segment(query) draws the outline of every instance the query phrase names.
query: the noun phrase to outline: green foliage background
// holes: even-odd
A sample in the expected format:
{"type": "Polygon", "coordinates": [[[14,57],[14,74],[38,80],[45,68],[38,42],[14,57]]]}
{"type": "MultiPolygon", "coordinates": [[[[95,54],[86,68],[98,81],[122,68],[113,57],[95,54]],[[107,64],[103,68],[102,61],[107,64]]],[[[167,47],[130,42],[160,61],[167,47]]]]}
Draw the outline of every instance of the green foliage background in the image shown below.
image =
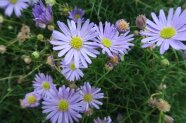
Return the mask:
{"type": "MultiPolygon", "coordinates": [[[[131,50],[128,55],[125,56],[125,60],[115,67],[112,71],[108,72],[103,68],[107,60],[104,55],[100,55],[97,59],[93,59],[93,63],[84,71],[85,77],[81,80],[77,82],[78,86],[83,84],[83,82],[88,81],[93,85],[101,88],[107,97],[103,100],[104,104],[100,110],[95,110],[93,115],[89,117],[84,116],[80,123],[92,123],[94,118],[98,116],[102,117],[110,115],[115,123],[157,123],[159,120],[159,111],[148,106],[148,100],[152,93],[156,93],[158,86],[162,83],[167,84],[167,89],[163,91],[163,96],[171,105],[171,111],[167,113],[175,119],[175,123],[186,123],[186,63],[182,55],[182,51],[178,51],[170,50],[163,56],[170,61],[170,66],[165,66],[160,63],[162,59],[158,49],[151,50],[149,49],[142,49],[140,43],[141,37],[136,37],[134,41],[135,46],[131,50]],[[122,117],[118,122],[117,118],[119,113],[122,117]]],[[[10,17],[12,18],[5,17],[5,21],[0,28],[0,44],[7,46],[7,52],[4,54],[0,54],[0,123],[49,123],[45,120],[45,116],[41,112],[41,108],[31,109],[22,109],[19,103],[19,99],[23,98],[25,94],[33,90],[32,85],[32,81],[36,73],[41,72],[48,73],[52,75],[56,84],[60,86],[64,84],[68,85],[68,83],[62,75],[55,69],[51,69],[46,63],[47,54],[55,54],[48,42],[41,42],[37,40],[36,36],[40,33],[44,35],[46,40],[50,38],[51,32],[46,30],[42,30],[35,27],[30,6],[30,8],[24,11],[21,18],[10,17]],[[22,24],[30,25],[32,36],[21,45],[16,41],[16,37],[20,29],[22,24]],[[32,63],[27,66],[21,58],[22,55],[32,56],[31,55],[33,51],[39,51],[41,55],[39,59],[32,58],[32,63]],[[20,76],[24,77],[22,83],[18,83],[20,76]],[[8,29],[9,25],[13,26],[12,30],[8,29]]],[[[55,25],[57,20],[66,21],[67,17],[66,16],[62,16],[59,10],[66,1],[72,8],[76,5],[86,10],[86,18],[90,18],[93,22],[97,23],[100,21],[108,21],[113,23],[120,18],[124,18],[130,23],[132,32],[137,29],[135,26],[135,19],[137,15],[144,14],[150,19],[150,13],[153,11],[158,13],[160,9],[164,9],[167,12],[170,7],[186,6],[186,2],[183,0],[70,0],[57,0],[57,4],[53,8],[55,25]]],[[[56,61],[59,62],[59,58],[55,57],[56,61]]],[[[1,14],[3,15],[3,10],[0,10],[1,14]]]]}

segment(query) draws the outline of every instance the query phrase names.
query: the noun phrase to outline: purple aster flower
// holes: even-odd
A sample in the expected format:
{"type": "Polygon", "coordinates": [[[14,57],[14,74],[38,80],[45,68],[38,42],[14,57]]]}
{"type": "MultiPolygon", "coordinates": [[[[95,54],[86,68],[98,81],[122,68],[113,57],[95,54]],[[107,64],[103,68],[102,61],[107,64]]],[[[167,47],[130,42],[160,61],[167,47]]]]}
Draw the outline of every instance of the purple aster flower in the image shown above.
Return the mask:
{"type": "Polygon", "coordinates": [[[74,119],[77,123],[79,118],[80,119],[82,116],[81,117],[80,112],[82,112],[82,104],[79,95],[80,94],[73,89],[69,89],[71,88],[63,86],[61,88],[60,86],[58,93],[57,91],[56,95],[53,95],[51,99],[47,99],[46,97],[42,103],[43,105],[42,110],[43,108],[43,113],[47,113],[49,115],[45,118],[47,119],[51,119],[49,120],[53,123],[73,123],[73,121],[74,119]]]}
{"type": "Polygon", "coordinates": [[[175,12],[175,14],[173,8],[169,9],[168,15],[167,18],[163,10],[160,10],[159,17],[159,18],[157,17],[155,13],[151,13],[153,21],[147,19],[147,25],[144,31],[139,32],[142,36],[146,36],[141,42],[145,45],[141,47],[149,47],[153,45],[158,46],[160,46],[160,53],[162,54],[169,49],[170,45],[173,49],[180,50],[181,49],[186,50],[186,46],[181,42],[186,40],[186,9],[182,14],[181,11],[181,7],[178,7],[175,12]]]}
{"type": "Polygon", "coordinates": [[[41,96],[35,92],[31,92],[27,94],[26,94],[24,99],[22,100],[20,100],[22,108],[23,107],[24,108],[31,107],[35,107],[39,106],[40,103],[39,102],[41,98],[41,96]]]}
{"type": "Polygon", "coordinates": [[[104,119],[100,119],[99,117],[96,119],[94,119],[94,123],[112,123],[112,121],[109,115],[108,117],[104,117],[104,119]]]}
{"type": "Polygon", "coordinates": [[[85,13],[84,10],[81,9],[77,7],[74,8],[74,9],[69,12],[69,18],[76,22],[78,21],[78,19],[84,20],[83,19],[82,17],[83,17],[85,13]]]}
{"type": "Polygon", "coordinates": [[[107,53],[108,55],[108,56],[112,57],[115,54],[119,55],[120,54],[122,55],[128,53],[128,51],[130,48],[130,46],[134,46],[130,41],[134,40],[133,36],[134,36],[133,34],[129,35],[128,36],[129,31],[128,31],[123,34],[119,35],[119,33],[115,28],[113,24],[111,24],[108,22],[105,23],[105,27],[103,29],[103,25],[101,21],[99,24],[99,28],[97,25],[96,28],[96,29],[99,34],[96,40],[99,44],[99,48],[100,47],[102,48],[102,52],[103,54],[107,53]]]}
{"type": "Polygon", "coordinates": [[[4,8],[5,10],[5,15],[9,16],[13,15],[12,14],[14,10],[15,15],[18,17],[22,16],[21,15],[21,12],[22,10],[27,8],[28,6],[28,4],[26,4],[30,1],[28,0],[1,0],[0,3],[0,7],[4,8]]]}
{"type": "Polygon", "coordinates": [[[33,82],[34,91],[41,95],[43,99],[44,98],[50,98],[54,92],[55,93],[57,91],[56,86],[57,85],[53,84],[53,80],[51,76],[50,75],[46,75],[42,73],[38,73],[40,74],[36,74],[35,79],[33,82]]]}
{"type": "Polygon", "coordinates": [[[32,5],[33,5],[39,2],[41,0],[29,0],[29,4],[32,5]]]}
{"type": "Polygon", "coordinates": [[[35,19],[33,20],[36,22],[36,26],[40,27],[41,28],[46,28],[46,25],[50,24],[51,22],[52,24],[53,19],[52,10],[50,5],[45,6],[42,2],[41,0],[39,4],[35,4],[32,10],[34,12],[32,12],[34,16],[35,19]]]}
{"type": "Polygon", "coordinates": [[[73,61],[72,63],[66,65],[64,61],[61,62],[61,67],[63,68],[61,72],[65,77],[66,79],[70,81],[74,81],[78,80],[82,77],[84,76],[84,75],[81,69],[85,68],[80,62],[79,68],[76,67],[73,61]]]}
{"type": "Polygon", "coordinates": [[[62,32],[61,32],[54,30],[52,35],[53,39],[53,40],[49,42],[54,45],[53,50],[60,50],[59,54],[58,52],[58,57],[66,56],[64,58],[65,63],[68,64],[69,64],[74,61],[76,68],[79,68],[81,62],[84,67],[88,67],[88,65],[87,63],[91,64],[92,62],[90,58],[88,57],[90,56],[95,58],[98,53],[99,55],[99,53],[96,49],[98,44],[95,42],[93,42],[94,39],[97,35],[97,33],[94,26],[94,23],[90,23],[89,19],[88,21],[87,19],[83,24],[81,20],[80,20],[76,23],[73,21],[71,21],[67,20],[68,24],[68,28],[63,22],[57,21],[58,25],[62,32]]]}
{"type": "Polygon", "coordinates": [[[91,87],[90,83],[89,82],[85,82],[87,83],[84,83],[84,85],[80,87],[80,93],[84,108],[84,111],[86,111],[90,108],[94,108],[99,109],[99,105],[101,105],[104,104],[97,99],[102,99],[104,96],[104,94],[100,92],[102,90],[99,88],[91,87]]]}

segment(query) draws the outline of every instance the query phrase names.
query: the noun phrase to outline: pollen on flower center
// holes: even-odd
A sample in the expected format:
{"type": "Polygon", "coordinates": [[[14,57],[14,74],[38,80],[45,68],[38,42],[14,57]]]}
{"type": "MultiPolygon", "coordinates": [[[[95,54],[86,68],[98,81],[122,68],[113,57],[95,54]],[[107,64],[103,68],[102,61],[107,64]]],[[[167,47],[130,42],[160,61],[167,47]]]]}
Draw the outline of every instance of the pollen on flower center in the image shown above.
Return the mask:
{"type": "Polygon", "coordinates": [[[70,66],[71,71],[72,70],[76,70],[76,67],[74,63],[73,62],[70,66]]]}
{"type": "Polygon", "coordinates": [[[62,111],[63,112],[67,111],[69,107],[69,103],[65,100],[60,100],[58,103],[58,109],[62,111]]]}
{"type": "Polygon", "coordinates": [[[17,1],[18,0],[10,0],[10,3],[15,4],[17,1]]]}
{"type": "Polygon", "coordinates": [[[101,42],[104,46],[108,48],[112,46],[112,42],[108,39],[107,38],[103,38],[101,42]]]}
{"type": "Polygon", "coordinates": [[[77,37],[73,37],[70,42],[70,44],[73,48],[78,49],[80,49],[83,45],[83,40],[79,37],[75,36],[77,37]]]}
{"type": "Polygon", "coordinates": [[[32,104],[36,102],[36,97],[32,95],[31,95],[27,97],[27,100],[29,104],[32,104]]]}
{"type": "Polygon", "coordinates": [[[85,94],[84,97],[84,101],[86,102],[90,102],[94,99],[93,98],[91,94],[85,94]]]}
{"type": "Polygon", "coordinates": [[[171,38],[176,34],[176,30],[172,27],[167,27],[163,28],[160,32],[160,36],[165,39],[167,39],[171,38]]]}
{"type": "Polygon", "coordinates": [[[75,19],[79,19],[80,17],[79,13],[78,15],[77,13],[75,16],[75,19]]]}
{"type": "Polygon", "coordinates": [[[50,84],[48,82],[44,82],[43,81],[42,86],[45,90],[49,90],[50,88],[50,84]]]}

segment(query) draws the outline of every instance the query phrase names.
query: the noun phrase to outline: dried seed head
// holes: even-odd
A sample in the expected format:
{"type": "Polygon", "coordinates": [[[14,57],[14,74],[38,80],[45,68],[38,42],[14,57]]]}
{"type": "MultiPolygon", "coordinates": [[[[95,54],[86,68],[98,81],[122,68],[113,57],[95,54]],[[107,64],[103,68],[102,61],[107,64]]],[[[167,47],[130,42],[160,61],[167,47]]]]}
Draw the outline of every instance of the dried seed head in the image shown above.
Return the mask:
{"type": "Polygon", "coordinates": [[[30,33],[30,27],[26,25],[23,24],[21,28],[21,32],[25,34],[25,35],[29,35],[30,33]]]}
{"type": "Polygon", "coordinates": [[[0,54],[3,54],[7,51],[6,46],[2,45],[0,45],[0,54]]]}
{"type": "Polygon", "coordinates": [[[115,24],[116,28],[119,32],[123,33],[129,30],[129,28],[130,30],[129,23],[123,19],[121,19],[115,22],[117,23],[115,24]]]}
{"type": "Polygon", "coordinates": [[[110,57],[109,63],[114,64],[112,65],[117,65],[118,64],[120,59],[118,55],[113,55],[113,57],[110,57]]]}
{"type": "Polygon", "coordinates": [[[150,98],[148,101],[150,107],[155,108],[157,105],[158,100],[155,98],[150,98]]]}
{"type": "Polygon", "coordinates": [[[146,20],[147,20],[145,15],[139,15],[136,19],[136,26],[140,29],[144,29],[146,26],[146,20]]]}
{"type": "Polygon", "coordinates": [[[162,99],[159,99],[157,103],[157,108],[161,111],[165,112],[169,112],[171,107],[170,104],[166,101],[162,99]]]}
{"type": "Polygon", "coordinates": [[[173,123],[174,121],[174,120],[171,116],[167,115],[165,115],[164,118],[165,123],[173,123]]]}

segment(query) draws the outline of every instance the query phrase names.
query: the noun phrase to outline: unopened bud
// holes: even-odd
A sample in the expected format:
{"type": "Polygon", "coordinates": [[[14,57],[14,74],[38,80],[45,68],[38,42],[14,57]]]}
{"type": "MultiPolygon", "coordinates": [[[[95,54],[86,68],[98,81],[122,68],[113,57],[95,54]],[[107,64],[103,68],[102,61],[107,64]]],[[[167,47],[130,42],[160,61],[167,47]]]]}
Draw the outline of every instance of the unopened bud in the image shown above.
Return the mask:
{"type": "Polygon", "coordinates": [[[39,41],[43,41],[44,37],[43,34],[39,34],[38,33],[37,38],[39,41]]]}
{"type": "Polygon", "coordinates": [[[40,57],[40,53],[38,51],[34,51],[32,54],[33,57],[37,59],[40,57]]]}
{"type": "Polygon", "coordinates": [[[85,110],[85,115],[87,116],[91,116],[93,113],[93,109],[89,108],[86,112],[85,110]]]}
{"type": "Polygon", "coordinates": [[[113,65],[111,63],[107,63],[105,64],[105,68],[107,71],[111,71],[113,69],[113,65]]]}
{"type": "Polygon", "coordinates": [[[51,6],[55,5],[56,1],[54,0],[45,0],[46,4],[49,4],[51,6]]]}
{"type": "Polygon", "coordinates": [[[47,26],[48,30],[53,31],[54,30],[54,26],[53,25],[49,25],[47,26]]]}
{"type": "Polygon", "coordinates": [[[136,26],[140,29],[144,29],[146,26],[146,20],[147,20],[145,15],[139,15],[136,19],[136,26]]]}
{"type": "Polygon", "coordinates": [[[4,18],[1,14],[0,17],[0,24],[4,22],[4,18]]]}
{"type": "Polygon", "coordinates": [[[129,28],[130,30],[129,23],[123,19],[121,19],[115,22],[117,23],[115,24],[116,28],[119,32],[123,33],[129,30],[129,28]]]}
{"type": "Polygon", "coordinates": [[[164,66],[169,66],[170,64],[169,60],[165,58],[161,60],[161,64],[164,66]]]}
{"type": "Polygon", "coordinates": [[[26,64],[30,64],[32,61],[30,57],[29,56],[25,56],[27,57],[23,57],[25,58],[23,59],[26,64]]]}
{"type": "Polygon", "coordinates": [[[2,45],[0,45],[0,54],[4,54],[5,53],[7,49],[6,50],[6,46],[2,45]]]}
{"type": "Polygon", "coordinates": [[[174,121],[174,120],[171,116],[165,115],[164,118],[165,123],[173,123],[174,121]]]}
{"type": "Polygon", "coordinates": [[[136,36],[139,36],[139,32],[140,31],[136,30],[132,33],[136,36]]]}
{"type": "Polygon", "coordinates": [[[9,30],[12,30],[13,28],[10,24],[8,27],[9,30]]]}

